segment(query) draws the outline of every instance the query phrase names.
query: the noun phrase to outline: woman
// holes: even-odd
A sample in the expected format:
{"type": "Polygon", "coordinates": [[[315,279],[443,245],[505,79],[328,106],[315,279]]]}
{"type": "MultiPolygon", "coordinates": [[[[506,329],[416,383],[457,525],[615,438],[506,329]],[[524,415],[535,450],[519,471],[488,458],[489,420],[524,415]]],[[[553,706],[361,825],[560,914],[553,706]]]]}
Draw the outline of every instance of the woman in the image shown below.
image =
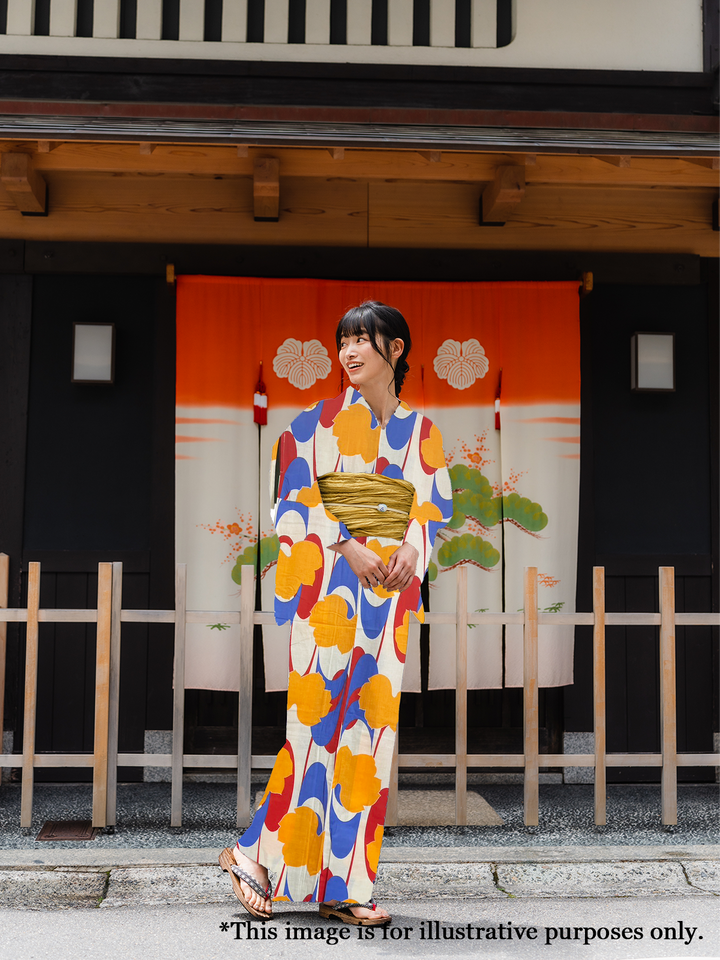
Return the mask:
{"type": "Polygon", "coordinates": [[[277,533],[280,541],[275,608],[277,623],[292,621],[286,745],[279,753],[264,797],[251,824],[234,849],[221,853],[221,866],[230,872],[237,897],[254,917],[269,919],[273,900],[320,902],[320,915],[359,925],[389,923],[390,915],[368,902],[377,871],[387,802],[410,614],[422,615],[421,587],[436,533],[452,516],[452,494],[438,429],[398,399],[407,370],[411,339],[405,319],[396,309],[372,300],[348,311],[335,331],[339,358],[351,386],[337,398],[317,403],[298,416],[277,443],[274,465],[277,533]],[[275,893],[270,886],[268,871],[275,875],[275,893]]]}

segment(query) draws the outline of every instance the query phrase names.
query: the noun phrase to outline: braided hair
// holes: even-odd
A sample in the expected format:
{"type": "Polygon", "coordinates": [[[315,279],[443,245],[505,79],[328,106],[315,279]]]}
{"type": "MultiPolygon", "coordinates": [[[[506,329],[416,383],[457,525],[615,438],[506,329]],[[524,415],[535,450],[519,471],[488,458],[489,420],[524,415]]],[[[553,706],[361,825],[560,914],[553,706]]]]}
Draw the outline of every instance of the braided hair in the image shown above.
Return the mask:
{"type": "Polygon", "coordinates": [[[386,361],[393,370],[395,393],[398,398],[410,365],[406,361],[412,345],[410,333],[407,323],[400,311],[379,301],[366,301],[348,310],[339,322],[336,331],[336,345],[339,352],[342,337],[357,336],[363,332],[367,334],[374,348],[386,361]],[[393,368],[389,359],[390,343],[396,339],[401,339],[404,345],[402,353],[393,368]]]}

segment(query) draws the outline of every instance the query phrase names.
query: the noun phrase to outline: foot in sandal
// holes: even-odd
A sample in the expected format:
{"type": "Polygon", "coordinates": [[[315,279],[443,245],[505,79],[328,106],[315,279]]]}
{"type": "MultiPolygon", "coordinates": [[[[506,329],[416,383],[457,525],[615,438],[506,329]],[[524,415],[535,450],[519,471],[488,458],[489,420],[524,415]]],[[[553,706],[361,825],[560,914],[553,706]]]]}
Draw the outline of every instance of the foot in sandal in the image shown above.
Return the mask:
{"type": "MultiPolygon", "coordinates": [[[[241,852],[236,843],[232,852],[236,863],[242,870],[251,875],[264,891],[268,891],[269,878],[267,869],[241,852]]],[[[268,915],[272,916],[272,905],[270,900],[263,898],[249,886],[246,882],[239,878],[246,898],[255,909],[268,915]]]]}
{"type": "Polygon", "coordinates": [[[374,903],[353,905],[349,904],[341,904],[337,901],[328,901],[320,905],[319,914],[326,919],[338,919],[346,923],[361,926],[370,926],[381,925],[391,922],[391,917],[388,912],[374,903]]]}
{"type": "Polygon", "coordinates": [[[227,848],[221,852],[219,860],[222,869],[230,873],[234,892],[238,899],[249,913],[257,919],[266,920],[272,917],[271,895],[272,891],[266,868],[245,856],[236,846],[234,850],[227,848]]]}

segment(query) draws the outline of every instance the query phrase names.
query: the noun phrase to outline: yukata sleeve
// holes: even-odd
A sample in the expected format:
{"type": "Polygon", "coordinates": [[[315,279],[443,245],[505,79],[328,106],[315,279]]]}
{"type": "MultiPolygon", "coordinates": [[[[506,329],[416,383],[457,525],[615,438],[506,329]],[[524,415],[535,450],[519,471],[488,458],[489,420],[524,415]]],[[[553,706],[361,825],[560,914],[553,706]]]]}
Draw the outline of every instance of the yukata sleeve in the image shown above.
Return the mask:
{"type": "Polygon", "coordinates": [[[434,543],[439,530],[446,526],[453,514],[452,491],[451,482],[444,455],[440,430],[424,417],[420,434],[413,474],[415,492],[408,525],[403,541],[415,547],[418,552],[418,559],[416,575],[422,580],[428,568],[434,543]]]}
{"type": "MultiPolygon", "coordinates": [[[[322,587],[326,565],[331,564],[335,556],[327,547],[349,537],[347,530],[325,510],[320,494],[314,465],[317,461],[314,448],[315,435],[306,438],[304,433],[293,430],[296,420],[278,441],[271,471],[271,498],[274,502],[273,518],[279,543],[279,549],[276,576],[275,617],[278,624],[292,620],[298,612],[302,617],[318,598],[322,587]]],[[[316,431],[322,441],[322,434],[316,431]]]]}

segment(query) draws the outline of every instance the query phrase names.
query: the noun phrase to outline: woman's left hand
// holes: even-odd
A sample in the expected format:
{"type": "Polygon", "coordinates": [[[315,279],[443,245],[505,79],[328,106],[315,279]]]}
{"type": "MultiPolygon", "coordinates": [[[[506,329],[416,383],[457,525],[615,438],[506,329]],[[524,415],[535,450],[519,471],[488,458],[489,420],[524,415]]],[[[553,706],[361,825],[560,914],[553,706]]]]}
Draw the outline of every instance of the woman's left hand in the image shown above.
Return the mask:
{"type": "Polygon", "coordinates": [[[404,543],[392,554],[387,563],[388,575],[382,585],[385,590],[402,592],[410,586],[416,574],[417,564],[419,554],[416,548],[408,543],[404,543]]]}

